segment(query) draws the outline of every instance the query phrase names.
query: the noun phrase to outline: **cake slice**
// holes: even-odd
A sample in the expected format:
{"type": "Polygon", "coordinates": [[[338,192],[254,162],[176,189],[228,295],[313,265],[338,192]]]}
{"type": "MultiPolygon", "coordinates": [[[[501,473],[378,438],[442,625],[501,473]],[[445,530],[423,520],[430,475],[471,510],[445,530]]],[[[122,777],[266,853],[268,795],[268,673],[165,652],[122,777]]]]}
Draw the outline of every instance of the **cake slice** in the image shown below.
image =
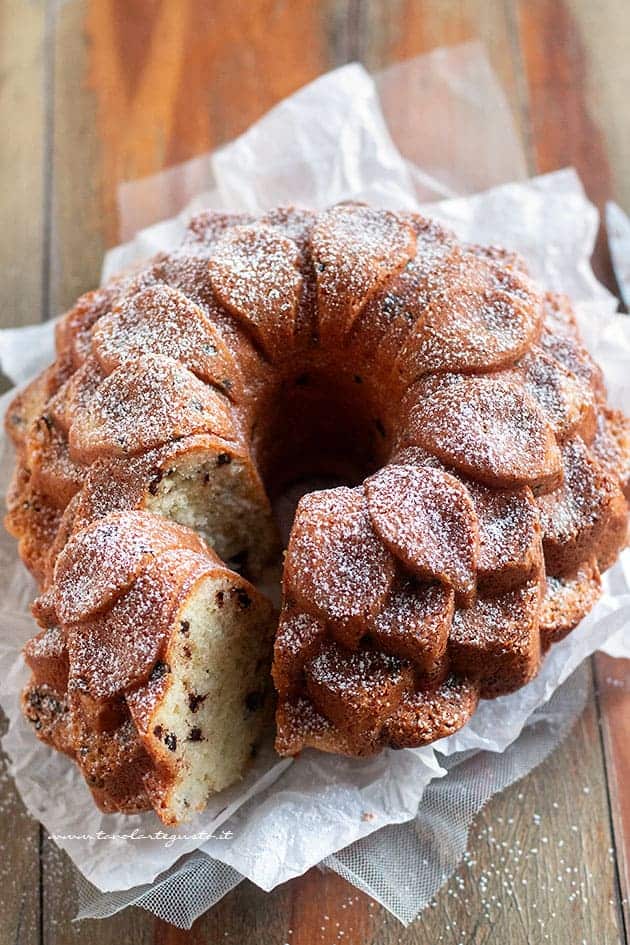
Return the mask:
{"type": "Polygon", "coordinates": [[[271,604],[242,577],[227,568],[193,531],[146,512],[113,513],[72,535],[57,559],[51,588],[34,609],[44,631],[24,651],[33,675],[23,695],[24,708],[39,737],[73,755],[100,807],[105,811],[154,809],[164,824],[180,824],[206,805],[208,796],[239,780],[256,751],[271,713],[270,660],[276,618],[271,604]]]}

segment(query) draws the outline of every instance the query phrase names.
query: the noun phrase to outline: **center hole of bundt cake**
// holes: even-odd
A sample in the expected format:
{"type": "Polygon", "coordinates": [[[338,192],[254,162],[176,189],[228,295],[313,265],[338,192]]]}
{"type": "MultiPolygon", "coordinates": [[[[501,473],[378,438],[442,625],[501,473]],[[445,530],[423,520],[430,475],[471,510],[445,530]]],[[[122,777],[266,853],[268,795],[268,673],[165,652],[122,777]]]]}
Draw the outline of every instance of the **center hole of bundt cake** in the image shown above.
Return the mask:
{"type": "Polygon", "coordinates": [[[385,462],[390,447],[386,417],[377,408],[369,380],[358,374],[339,375],[324,370],[307,370],[291,372],[279,385],[265,410],[265,419],[259,418],[254,431],[254,454],[269,497],[276,505],[280,497],[319,488],[329,488],[335,485],[356,485],[385,462]]]}

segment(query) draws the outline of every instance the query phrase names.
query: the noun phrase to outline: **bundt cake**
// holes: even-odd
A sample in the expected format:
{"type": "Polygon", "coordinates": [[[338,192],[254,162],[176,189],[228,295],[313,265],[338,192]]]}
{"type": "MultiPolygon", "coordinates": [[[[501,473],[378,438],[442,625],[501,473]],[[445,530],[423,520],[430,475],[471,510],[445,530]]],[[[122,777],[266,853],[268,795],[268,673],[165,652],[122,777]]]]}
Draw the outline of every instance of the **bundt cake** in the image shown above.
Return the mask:
{"type": "Polygon", "coordinates": [[[205,211],[191,221],[181,247],[81,298],[57,326],[57,360],[12,403],[5,420],[19,456],[5,520],[42,592],[33,610],[43,630],[24,649],[32,674],[22,704],[39,737],[75,759],[101,808],[110,812],[154,809],[166,824],[186,820],[214,792],[238,779],[261,738],[270,706],[272,639],[278,752],[292,756],[306,747],[356,756],[434,742],[463,726],[481,699],[511,692],[535,676],[546,648],[573,629],[599,596],[601,570],[610,566],[627,540],[630,486],[630,422],[607,406],[602,374],[582,345],[569,300],[537,289],[520,258],[504,250],[465,244],[420,215],[347,203],[322,212],[282,208],[256,218],[205,211]],[[252,584],[281,550],[270,503],[292,485],[319,476],[337,484],[301,497],[285,553],[280,617],[252,584]]]}

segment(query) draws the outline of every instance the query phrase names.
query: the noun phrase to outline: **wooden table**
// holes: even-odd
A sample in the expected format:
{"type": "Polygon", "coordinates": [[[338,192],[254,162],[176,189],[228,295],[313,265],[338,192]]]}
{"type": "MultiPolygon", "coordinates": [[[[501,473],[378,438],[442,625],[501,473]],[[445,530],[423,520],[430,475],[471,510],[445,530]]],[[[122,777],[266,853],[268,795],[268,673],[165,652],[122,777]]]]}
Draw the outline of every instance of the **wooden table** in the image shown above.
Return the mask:
{"type": "MultiPolygon", "coordinates": [[[[524,140],[531,172],[575,164],[592,199],[600,205],[611,195],[630,210],[630,6],[626,0],[336,0],[47,0],[0,0],[0,180],[1,324],[27,324],[57,313],[97,282],[103,251],[117,241],[116,186],[205,151],[241,132],[278,100],[326,70],[356,58],[373,70],[438,46],[477,37],[483,41],[507,93],[524,140]]],[[[71,865],[24,810],[8,778],[0,780],[0,943],[112,943],[179,942],[283,945],[391,943],[627,943],[630,920],[628,907],[630,819],[630,664],[599,658],[593,664],[594,687],[586,711],[571,736],[545,764],[489,804],[472,829],[469,861],[419,920],[406,931],[382,909],[334,875],[309,874],[267,896],[245,882],[184,934],[139,909],[110,919],[71,924],[75,906],[71,865]],[[526,853],[515,855],[517,840],[526,853]]],[[[604,242],[599,240],[596,271],[611,285],[612,278],[604,242]]]]}

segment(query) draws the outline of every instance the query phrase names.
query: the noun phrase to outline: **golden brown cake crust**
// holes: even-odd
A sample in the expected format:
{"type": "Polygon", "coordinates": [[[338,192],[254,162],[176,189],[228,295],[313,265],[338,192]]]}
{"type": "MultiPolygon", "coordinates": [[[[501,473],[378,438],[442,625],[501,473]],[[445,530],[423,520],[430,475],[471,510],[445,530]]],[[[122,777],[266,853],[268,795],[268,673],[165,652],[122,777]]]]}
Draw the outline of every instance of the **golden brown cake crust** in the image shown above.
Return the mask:
{"type": "MultiPolygon", "coordinates": [[[[598,598],[600,571],[612,564],[627,538],[630,465],[630,421],[608,407],[601,372],[583,346],[569,300],[537,288],[519,257],[504,250],[467,245],[421,216],[346,203],[322,212],[282,208],[256,218],[207,211],[193,218],[180,248],[80,299],[57,327],[57,361],[12,402],[5,422],[19,454],[6,525],[20,541],[20,554],[45,591],[35,608],[44,629],[25,649],[33,675],[23,706],[41,737],[76,758],[105,809],[160,808],[170,778],[167,761],[149,760],[142,727],[165,695],[158,668],[170,635],[173,608],[200,570],[223,567],[199,536],[194,514],[181,527],[151,513],[178,518],[177,489],[192,489],[186,469],[201,469],[204,483],[221,483],[226,511],[235,486],[268,517],[268,498],[299,477],[327,475],[348,484],[306,495],[299,504],[287,549],[273,675],[278,693],[277,750],[288,755],[309,747],[352,755],[431,743],[465,724],[479,700],[511,691],[531,680],[547,647],[572,629],[598,598]],[[72,745],[85,747],[83,763],[72,745]]],[[[258,566],[274,551],[271,538],[260,552],[258,566]]]]}

